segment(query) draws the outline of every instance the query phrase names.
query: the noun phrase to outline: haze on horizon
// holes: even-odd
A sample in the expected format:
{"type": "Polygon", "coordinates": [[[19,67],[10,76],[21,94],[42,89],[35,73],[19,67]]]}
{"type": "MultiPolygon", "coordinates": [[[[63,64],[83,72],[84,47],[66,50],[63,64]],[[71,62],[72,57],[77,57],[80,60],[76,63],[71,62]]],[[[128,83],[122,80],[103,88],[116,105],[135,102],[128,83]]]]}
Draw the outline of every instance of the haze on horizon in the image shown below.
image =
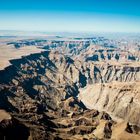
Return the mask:
{"type": "Polygon", "coordinates": [[[139,12],[140,1],[138,0],[100,0],[70,0],[72,1],[62,0],[61,1],[57,0],[28,0],[21,1],[15,0],[7,0],[1,1],[0,8],[0,30],[16,30],[37,31],[70,32],[140,32],[140,10],[139,12]]]}

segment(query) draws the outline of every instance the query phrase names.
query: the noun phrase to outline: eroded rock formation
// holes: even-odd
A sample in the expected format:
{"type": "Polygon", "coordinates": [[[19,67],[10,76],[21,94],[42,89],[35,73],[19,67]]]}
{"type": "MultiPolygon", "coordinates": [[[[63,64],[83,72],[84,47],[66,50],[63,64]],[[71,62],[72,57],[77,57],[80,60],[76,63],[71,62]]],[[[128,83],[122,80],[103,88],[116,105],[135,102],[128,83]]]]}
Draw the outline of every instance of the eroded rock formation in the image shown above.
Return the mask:
{"type": "Polygon", "coordinates": [[[118,140],[131,138],[135,140],[140,138],[139,131],[140,123],[139,116],[140,108],[139,104],[140,100],[139,96],[140,94],[140,75],[139,54],[135,55],[128,52],[123,52],[115,48],[106,48],[94,46],[90,46],[88,41],[88,43],[83,44],[70,57],[69,52],[73,50],[75,46],[69,46],[67,52],[60,53],[57,49],[52,51],[46,51],[39,53],[29,55],[20,59],[10,60],[11,65],[0,72],[0,108],[9,112],[12,116],[9,121],[3,119],[0,123],[0,132],[3,137],[11,138],[11,131],[14,136],[15,131],[19,131],[23,129],[24,136],[23,139],[33,140],[42,139],[52,140],[57,139],[76,139],[74,140],[91,139],[114,139],[118,140]]]}

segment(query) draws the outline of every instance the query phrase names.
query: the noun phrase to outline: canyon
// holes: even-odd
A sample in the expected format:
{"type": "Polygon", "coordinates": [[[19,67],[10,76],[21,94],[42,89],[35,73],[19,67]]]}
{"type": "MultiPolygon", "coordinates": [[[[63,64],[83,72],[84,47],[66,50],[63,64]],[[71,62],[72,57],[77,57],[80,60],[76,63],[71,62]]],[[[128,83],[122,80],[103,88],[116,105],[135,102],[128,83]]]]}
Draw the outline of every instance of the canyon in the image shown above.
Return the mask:
{"type": "Polygon", "coordinates": [[[91,38],[75,38],[69,39],[57,37],[54,39],[30,39],[6,42],[6,46],[14,48],[14,52],[18,54],[23,50],[28,50],[15,57],[15,55],[10,55],[13,57],[6,57],[6,61],[9,65],[3,66],[0,71],[0,139],[13,140],[55,140],[59,139],[66,140],[105,140],[109,139],[114,140],[139,140],[140,138],[140,86],[140,49],[138,43],[134,42],[135,46],[133,48],[128,46],[120,45],[120,41],[114,45],[110,41],[103,37],[91,38]]]}

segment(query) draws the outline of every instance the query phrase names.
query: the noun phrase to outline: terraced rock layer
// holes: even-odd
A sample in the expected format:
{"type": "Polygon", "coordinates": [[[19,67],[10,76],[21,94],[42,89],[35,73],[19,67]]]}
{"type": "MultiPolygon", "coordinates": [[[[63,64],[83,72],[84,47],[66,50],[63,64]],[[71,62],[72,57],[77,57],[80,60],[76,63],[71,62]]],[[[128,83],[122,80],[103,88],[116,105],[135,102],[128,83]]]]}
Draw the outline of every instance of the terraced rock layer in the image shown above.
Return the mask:
{"type": "MultiPolygon", "coordinates": [[[[86,61],[83,59],[87,57],[76,56],[70,57],[67,55],[62,54],[57,51],[47,51],[34,54],[10,61],[11,65],[4,70],[0,71],[0,108],[9,112],[14,120],[16,119],[18,123],[21,123],[27,130],[28,134],[26,138],[23,138],[29,140],[46,139],[50,140],[57,139],[113,139],[113,138],[117,140],[130,138],[135,139],[139,139],[139,107],[139,89],[140,71],[139,62],[136,62],[136,65],[130,62],[126,64],[121,64],[116,61],[111,62],[108,60],[103,62],[90,60],[86,61]]],[[[2,128],[0,131],[1,137],[7,137],[2,128]]],[[[16,125],[11,118],[10,125],[10,129],[16,125]]],[[[7,124],[5,119],[1,119],[7,124]]],[[[9,129],[9,124],[5,127],[9,129]]],[[[0,126],[4,126],[1,123],[0,126]]]]}

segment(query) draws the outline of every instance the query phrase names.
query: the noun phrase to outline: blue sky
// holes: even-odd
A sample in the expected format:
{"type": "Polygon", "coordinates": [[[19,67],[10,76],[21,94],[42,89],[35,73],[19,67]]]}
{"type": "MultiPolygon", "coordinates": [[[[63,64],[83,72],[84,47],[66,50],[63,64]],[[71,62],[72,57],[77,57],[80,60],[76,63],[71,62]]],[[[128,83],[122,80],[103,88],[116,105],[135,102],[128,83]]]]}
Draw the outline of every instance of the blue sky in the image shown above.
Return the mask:
{"type": "Polygon", "coordinates": [[[139,11],[140,4],[140,0],[0,0],[0,30],[23,30],[46,31],[51,31],[55,32],[59,31],[64,32],[80,32],[78,31],[85,32],[140,32],[140,9],[139,11]]]}

